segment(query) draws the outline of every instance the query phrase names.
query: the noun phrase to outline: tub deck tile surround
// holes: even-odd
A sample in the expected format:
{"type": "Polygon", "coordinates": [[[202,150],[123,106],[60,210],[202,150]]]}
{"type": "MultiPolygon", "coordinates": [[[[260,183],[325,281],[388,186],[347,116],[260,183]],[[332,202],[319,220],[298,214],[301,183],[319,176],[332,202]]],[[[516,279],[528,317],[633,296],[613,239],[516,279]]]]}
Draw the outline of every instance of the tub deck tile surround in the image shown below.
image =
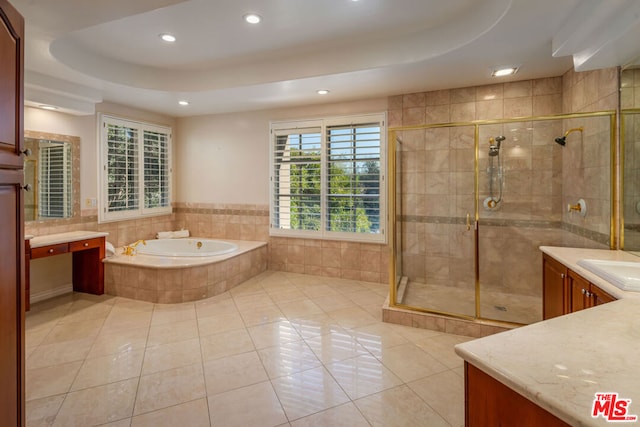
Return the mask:
{"type": "Polygon", "coordinates": [[[199,300],[218,295],[231,289],[251,278],[267,270],[267,247],[265,242],[230,241],[238,245],[238,252],[210,257],[162,257],[143,255],[127,256],[119,255],[105,259],[105,290],[107,294],[156,303],[179,303],[199,300]]]}

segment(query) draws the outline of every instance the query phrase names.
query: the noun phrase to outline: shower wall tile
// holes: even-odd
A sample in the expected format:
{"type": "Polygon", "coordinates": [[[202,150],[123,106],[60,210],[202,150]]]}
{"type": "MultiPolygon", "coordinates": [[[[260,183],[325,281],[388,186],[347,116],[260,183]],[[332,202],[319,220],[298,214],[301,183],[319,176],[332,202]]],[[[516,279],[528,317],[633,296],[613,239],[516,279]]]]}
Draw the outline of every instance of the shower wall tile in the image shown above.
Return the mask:
{"type": "Polygon", "coordinates": [[[497,119],[504,118],[504,101],[500,98],[484,101],[476,101],[476,120],[484,120],[497,119]]]}
{"type": "Polygon", "coordinates": [[[531,97],[533,93],[533,80],[524,80],[526,81],[513,82],[509,82],[504,84],[504,99],[512,98],[531,97]]]}
{"type": "Polygon", "coordinates": [[[504,117],[527,117],[532,115],[533,111],[533,103],[532,98],[528,96],[529,97],[513,98],[504,100],[504,117]]]}
{"type": "Polygon", "coordinates": [[[402,100],[402,108],[426,107],[426,97],[425,93],[413,93],[411,94],[403,95],[402,100]]]}
{"type": "Polygon", "coordinates": [[[458,103],[475,102],[476,98],[476,87],[469,87],[465,88],[451,89],[451,103],[453,104],[458,103]]]}
{"type": "Polygon", "coordinates": [[[476,102],[466,102],[464,103],[455,103],[451,105],[451,122],[464,122],[471,121],[475,120],[476,116],[476,102]]]}

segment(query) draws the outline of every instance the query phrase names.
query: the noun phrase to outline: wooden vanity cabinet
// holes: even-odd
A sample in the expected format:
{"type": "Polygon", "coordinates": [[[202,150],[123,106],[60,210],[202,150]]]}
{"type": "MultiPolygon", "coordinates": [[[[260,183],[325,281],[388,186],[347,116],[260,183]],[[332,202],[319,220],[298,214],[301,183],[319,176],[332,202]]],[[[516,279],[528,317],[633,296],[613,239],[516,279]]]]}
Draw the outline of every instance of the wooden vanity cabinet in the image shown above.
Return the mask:
{"type": "Polygon", "coordinates": [[[551,257],[543,253],[543,320],[548,319],[613,301],[616,299],[604,291],[597,286],[551,257]]]}
{"type": "Polygon", "coordinates": [[[562,315],[570,312],[570,308],[568,304],[570,300],[569,289],[566,278],[568,273],[568,268],[548,255],[543,254],[543,319],[548,319],[562,315]]]}

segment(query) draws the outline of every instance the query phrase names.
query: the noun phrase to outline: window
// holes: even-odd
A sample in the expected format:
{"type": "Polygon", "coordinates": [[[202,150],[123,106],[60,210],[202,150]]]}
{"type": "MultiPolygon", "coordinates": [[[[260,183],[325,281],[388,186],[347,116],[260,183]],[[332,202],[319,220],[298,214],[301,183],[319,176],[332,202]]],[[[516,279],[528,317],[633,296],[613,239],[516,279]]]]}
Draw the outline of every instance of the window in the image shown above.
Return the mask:
{"type": "Polygon", "coordinates": [[[386,173],[384,114],[337,118],[294,122],[271,123],[271,168],[270,227],[271,235],[365,241],[385,242],[385,193],[384,178],[386,173]]]}
{"type": "Polygon", "coordinates": [[[101,222],[171,213],[171,129],[148,124],[119,119],[108,116],[102,116],[100,131],[101,135],[101,206],[99,212],[101,222]]]}
{"type": "Polygon", "coordinates": [[[71,171],[71,148],[69,144],[51,141],[41,141],[39,148],[39,165],[38,192],[40,196],[39,203],[39,216],[43,218],[67,218],[72,216],[72,189],[71,174],[64,171],[71,171]]]}

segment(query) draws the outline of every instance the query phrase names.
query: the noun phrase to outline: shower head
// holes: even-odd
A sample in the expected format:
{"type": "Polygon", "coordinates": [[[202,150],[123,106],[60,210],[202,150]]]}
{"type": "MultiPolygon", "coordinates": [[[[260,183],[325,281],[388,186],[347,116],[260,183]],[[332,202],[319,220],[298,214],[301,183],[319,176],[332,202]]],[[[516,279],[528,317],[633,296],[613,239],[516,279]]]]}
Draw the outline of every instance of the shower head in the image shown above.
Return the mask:
{"type": "Polygon", "coordinates": [[[565,132],[565,134],[561,137],[555,138],[555,142],[562,146],[566,146],[566,139],[569,134],[576,131],[582,132],[583,131],[583,127],[579,127],[577,128],[573,128],[565,132]]]}
{"type": "Polygon", "coordinates": [[[497,137],[489,139],[489,156],[498,156],[501,144],[501,142],[505,140],[505,136],[497,136],[497,137]]]}

